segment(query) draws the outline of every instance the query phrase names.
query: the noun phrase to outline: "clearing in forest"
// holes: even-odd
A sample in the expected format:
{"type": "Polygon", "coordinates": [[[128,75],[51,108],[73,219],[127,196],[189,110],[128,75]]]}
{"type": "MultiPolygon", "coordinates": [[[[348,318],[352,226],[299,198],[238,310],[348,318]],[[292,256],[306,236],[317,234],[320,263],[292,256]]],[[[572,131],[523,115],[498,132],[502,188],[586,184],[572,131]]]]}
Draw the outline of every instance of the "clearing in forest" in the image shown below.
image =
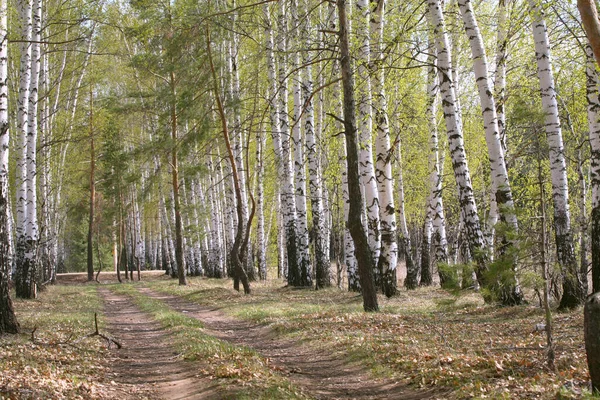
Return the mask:
{"type": "Polygon", "coordinates": [[[361,311],[361,298],[355,294],[333,289],[316,291],[283,288],[281,282],[255,283],[251,297],[232,291],[230,281],[190,278],[188,286],[179,287],[175,281],[157,275],[152,279],[134,283],[114,284],[57,285],[44,292],[38,301],[15,300],[25,334],[0,338],[0,395],[12,398],[218,398],[363,398],[463,398],[488,396],[494,398],[554,398],[558,392],[567,397],[579,398],[588,379],[582,337],[581,311],[556,315],[557,373],[547,370],[545,364],[544,336],[532,328],[543,319],[541,311],[535,306],[500,308],[483,305],[477,294],[450,295],[439,289],[422,289],[402,293],[389,300],[380,297],[383,312],[367,314],[361,311]],[[85,334],[93,332],[94,312],[99,314],[100,330],[123,344],[123,349],[107,349],[105,341],[96,337],[80,340],[85,334]]]}

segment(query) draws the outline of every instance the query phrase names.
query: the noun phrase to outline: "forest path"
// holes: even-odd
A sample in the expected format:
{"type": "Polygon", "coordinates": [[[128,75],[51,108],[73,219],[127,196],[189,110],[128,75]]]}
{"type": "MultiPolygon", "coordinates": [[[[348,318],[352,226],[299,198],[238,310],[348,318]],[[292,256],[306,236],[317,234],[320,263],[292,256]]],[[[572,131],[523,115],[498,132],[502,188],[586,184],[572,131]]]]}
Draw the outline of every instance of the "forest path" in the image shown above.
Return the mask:
{"type": "Polygon", "coordinates": [[[402,399],[407,400],[445,398],[439,391],[417,391],[409,387],[404,383],[381,379],[373,379],[366,369],[358,364],[349,362],[344,354],[337,354],[326,348],[318,349],[298,341],[278,337],[270,328],[228,316],[218,309],[204,306],[186,300],[181,297],[157,292],[147,288],[137,287],[141,293],[154,299],[162,301],[175,310],[202,322],[208,334],[233,344],[246,346],[253,349],[269,360],[272,366],[287,376],[290,381],[317,399],[402,399]]]}
{"type": "Polygon", "coordinates": [[[178,357],[178,353],[169,345],[169,337],[163,328],[149,315],[138,308],[129,297],[115,293],[107,288],[99,288],[99,293],[104,302],[104,313],[108,332],[124,346],[120,349],[111,351],[114,359],[110,360],[111,369],[115,376],[113,380],[130,385],[131,390],[123,395],[122,399],[212,399],[235,398],[235,393],[228,393],[214,382],[197,374],[199,368],[195,368],[195,363],[182,360],[178,357]]]}

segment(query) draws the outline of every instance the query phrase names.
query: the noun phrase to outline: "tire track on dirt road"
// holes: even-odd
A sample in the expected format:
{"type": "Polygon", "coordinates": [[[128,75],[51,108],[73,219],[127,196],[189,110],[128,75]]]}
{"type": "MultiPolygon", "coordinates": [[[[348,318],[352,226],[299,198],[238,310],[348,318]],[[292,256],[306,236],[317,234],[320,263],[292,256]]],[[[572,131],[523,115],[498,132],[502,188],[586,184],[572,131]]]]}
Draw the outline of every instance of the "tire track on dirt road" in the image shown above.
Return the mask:
{"type": "Polygon", "coordinates": [[[406,383],[382,379],[374,379],[364,367],[358,364],[349,362],[344,354],[340,354],[324,352],[297,341],[278,337],[270,328],[228,316],[218,309],[204,306],[188,301],[177,296],[157,292],[147,288],[137,287],[141,293],[154,299],[162,301],[177,311],[201,321],[204,325],[206,333],[236,345],[243,345],[253,349],[269,360],[274,369],[288,376],[291,381],[305,392],[318,399],[359,399],[363,400],[388,399],[418,400],[423,399],[444,399],[447,393],[436,390],[418,391],[408,387],[406,383]]]}
{"type": "Polygon", "coordinates": [[[235,398],[235,392],[229,392],[214,381],[197,374],[200,369],[195,363],[182,360],[171,346],[167,332],[149,315],[138,308],[128,296],[118,294],[106,288],[100,288],[98,292],[104,302],[104,315],[109,333],[124,346],[120,349],[115,349],[110,352],[114,358],[110,362],[114,380],[128,385],[128,390],[121,399],[216,399],[235,398]]]}

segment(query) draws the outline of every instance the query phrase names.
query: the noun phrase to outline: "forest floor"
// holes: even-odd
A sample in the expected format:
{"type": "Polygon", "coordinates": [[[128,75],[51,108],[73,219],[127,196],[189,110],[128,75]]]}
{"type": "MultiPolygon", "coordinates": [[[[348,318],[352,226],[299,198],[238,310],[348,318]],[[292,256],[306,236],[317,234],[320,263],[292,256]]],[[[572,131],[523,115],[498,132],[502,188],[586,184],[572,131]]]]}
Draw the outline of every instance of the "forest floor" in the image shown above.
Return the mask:
{"type": "Polygon", "coordinates": [[[380,298],[381,313],[362,313],[360,296],[333,288],[319,291],[283,287],[283,281],[253,282],[253,294],[247,297],[231,289],[231,281],[189,277],[185,287],[159,273],[145,272],[141,281],[117,283],[114,274],[100,274],[100,283],[85,283],[85,275],[70,274],[59,277],[59,285],[48,287],[36,301],[14,301],[23,334],[0,337],[0,398],[209,399],[433,399],[482,398],[587,398],[588,376],[583,345],[581,310],[554,314],[557,371],[546,368],[545,335],[534,328],[544,316],[536,305],[506,308],[484,305],[477,293],[450,294],[440,289],[426,288],[401,293],[392,299],[380,298]],[[94,313],[98,313],[99,331],[124,345],[120,349],[94,334],[94,313]]]}

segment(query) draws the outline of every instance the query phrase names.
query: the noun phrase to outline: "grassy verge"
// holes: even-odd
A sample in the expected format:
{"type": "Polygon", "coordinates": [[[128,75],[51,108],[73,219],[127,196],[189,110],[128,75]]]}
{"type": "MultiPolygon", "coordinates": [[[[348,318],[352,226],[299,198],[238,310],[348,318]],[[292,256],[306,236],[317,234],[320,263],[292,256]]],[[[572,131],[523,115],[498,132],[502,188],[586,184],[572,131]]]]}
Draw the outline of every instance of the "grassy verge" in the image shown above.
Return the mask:
{"type": "Polygon", "coordinates": [[[268,361],[247,347],[235,346],[203,333],[201,322],[172,309],[162,302],[148,297],[137,291],[135,285],[115,285],[110,288],[118,293],[130,296],[138,307],[150,315],[164,327],[168,330],[170,339],[175,349],[183,355],[184,359],[199,361],[202,366],[200,372],[204,375],[216,380],[227,388],[233,385],[244,388],[236,393],[235,399],[304,399],[309,398],[287,380],[269,367],[268,361]]]}
{"type": "Polygon", "coordinates": [[[403,291],[391,300],[380,297],[381,313],[367,314],[362,312],[360,295],[332,289],[316,291],[281,288],[282,283],[254,283],[251,297],[232,291],[230,281],[190,278],[188,286],[181,287],[169,279],[146,283],[153,289],[171,293],[201,304],[219,307],[231,315],[271,326],[281,334],[294,336],[318,346],[345,353],[352,359],[360,360],[377,374],[407,380],[417,387],[441,386],[451,389],[453,398],[553,398],[559,393],[564,398],[585,398],[588,376],[582,334],[582,311],[578,310],[554,315],[557,363],[557,371],[547,370],[544,332],[534,332],[535,323],[543,322],[543,315],[539,308],[532,306],[501,308],[484,305],[478,294],[465,293],[455,297],[439,289],[425,288],[410,292],[403,291]]]}
{"type": "MultiPolygon", "coordinates": [[[[114,398],[114,391],[119,389],[111,384],[103,361],[106,354],[105,343],[96,337],[74,343],[76,339],[94,331],[94,312],[101,313],[102,305],[97,295],[95,286],[50,286],[35,300],[14,300],[17,315],[23,333],[18,335],[6,335],[0,337],[0,398],[114,398]],[[33,341],[31,333],[35,329],[33,341]]],[[[101,317],[98,324],[102,324],[101,317]]]]}

